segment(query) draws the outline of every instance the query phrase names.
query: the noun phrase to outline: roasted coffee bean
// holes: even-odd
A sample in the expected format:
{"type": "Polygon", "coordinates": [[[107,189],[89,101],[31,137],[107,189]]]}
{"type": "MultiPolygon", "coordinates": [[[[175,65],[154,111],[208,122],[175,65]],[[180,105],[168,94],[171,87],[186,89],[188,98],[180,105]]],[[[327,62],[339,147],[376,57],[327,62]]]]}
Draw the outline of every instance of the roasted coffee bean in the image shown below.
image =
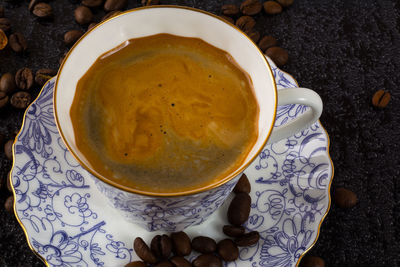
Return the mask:
{"type": "Polygon", "coordinates": [[[200,255],[192,262],[192,266],[195,267],[222,267],[222,263],[220,259],[216,256],[212,254],[204,254],[200,255]]]}
{"type": "Polygon", "coordinates": [[[170,262],[166,260],[163,261],[158,263],[153,266],[155,267],[174,267],[174,265],[170,262]]]}
{"type": "Polygon", "coordinates": [[[180,256],[186,256],[190,254],[192,250],[191,243],[189,236],[184,232],[180,232],[172,233],[170,236],[172,243],[173,251],[175,255],[180,256]]]}
{"type": "Polygon", "coordinates": [[[253,231],[236,238],[235,241],[236,245],[241,247],[246,246],[250,246],[256,244],[259,240],[260,237],[259,232],[255,231],[253,231]]]}
{"type": "Polygon", "coordinates": [[[2,6],[0,6],[0,18],[3,18],[4,16],[4,7],[2,6]]]}
{"type": "Polygon", "coordinates": [[[235,23],[234,19],[228,16],[222,15],[220,17],[232,24],[234,25],[235,23]]]}
{"type": "Polygon", "coordinates": [[[379,108],[384,108],[388,105],[391,98],[391,97],[390,93],[381,89],[382,90],[378,90],[373,96],[372,101],[372,105],[379,108]]]}
{"type": "Polygon", "coordinates": [[[14,199],[13,195],[12,195],[8,197],[5,202],[4,206],[6,211],[12,213],[13,209],[14,199]]]}
{"type": "Polygon", "coordinates": [[[0,108],[2,108],[6,106],[9,100],[9,96],[4,92],[0,91],[0,108]]]}
{"type": "Polygon", "coordinates": [[[53,15],[53,11],[51,6],[50,5],[46,3],[41,2],[36,4],[35,4],[33,8],[32,13],[36,16],[40,18],[48,18],[52,16],[53,15]]]}
{"type": "Polygon", "coordinates": [[[159,0],[142,0],[141,2],[143,6],[159,5],[157,4],[159,4],[159,0]]]}
{"type": "Polygon", "coordinates": [[[12,192],[11,181],[11,171],[9,171],[7,175],[6,183],[8,191],[11,192],[12,192]]]}
{"type": "Polygon", "coordinates": [[[278,14],[282,12],[282,6],[278,3],[274,1],[267,1],[263,3],[264,11],[268,14],[273,15],[278,14]]]}
{"type": "Polygon", "coordinates": [[[80,3],[85,6],[94,8],[95,7],[99,7],[103,2],[103,0],[84,0],[80,3]]]}
{"type": "Polygon", "coordinates": [[[191,263],[183,257],[179,256],[175,256],[169,259],[170,261],[173,265],[173,266],[178,267],[191,267],[191,263]]]}
{"type": "Polygon", "coordinates": [[[258,45],[260,49],[261,50],[265,52],[268,48],[272,47],[277,45],[277,41],[274,37],[270,36],[265,36],[263,37],[262,37],[258,44],[258,45]]]}
{"type": "Polygon", "coordinates": [[[35,81],[38,85],[43,86],[46,82],[57,74],[57,71],[52,69],[40,69],[36,72],[35,77],[35,81]]]}
{"type": "Polygon", "coordinates": [[[230,224],[234,225],[239,226],[246,222],[249,216],[251,207],[251,197],[246,193],[238,193],[234,198],[230,204],[229,208],[228,209],[228,220],[230,224]]]}
{"type": "Polygon", "coordinates": [[[123,9],[126,5],[127,4],[127,0],[106,0],[105,4],[104,5],[104,10],[108,12],[109,11],[119,10],[123,9]]]}
{"type": "Polygon", "coordinates": [[[16,88],[15,78],[13,74],[9,73],[6,73],[2,75],[0,81],[0,91],[7,93],[5,94],[10,94],[14,92],[16,88]]]}
{"type": "Polygon", "coordinates": [[[78,6],[74,11],[74,16],[77,23],[83,25],[90,23],[93,19],[93,14],[91,10],[88,7],[84,6],[78,6]]]}
{"type": "Polygon", "coordinates": [[[170,239],[167,235],[163,234],[165,235],[157,235],[152,239],[150,247],[155,256],[160,259],[168,259],[169,255],[171,254],[172,248],[172,243],[170,239]]]}
{"type": "Polygon", "coordinates": [[[355,206],[357,204],[358,200],[357,195],[353,192],[347,189],[343,188],[338,188],[335,190],[334,197],[335,202],[339,207],[344,208],[351,208],[355,206]]]}
{"type": "Polygon", "coordinates": [[[240,9],[240,11],[245,15],[249,15],[249,16],[258,14],[262,9],[262,5],[260,1],[258,0],[246,0],[241,4],[240,9]]]}
{"type": "Polygon", "coordinates": [[[20,109],[24,109],[29,106],[29,105],[31,102],[31,96],[28,92],[24,92],[23,91],[15,93],[11,96],[10,103],[11,105],[16,108],[20,109]]]}
{"type": "Polygon", "coordinates": [[[31,69],[27,68],[22,68],[18,70],[15,76],[15,82],[18,88],[22,89],[23,90],[28,90],[32,87],[34,79],[31,69]]]}
{"type": "Polygon", "coordinates": [[[143,240],[142,238],[138,237],[134,240],[134,249],[138,257],[144,261],[148,263],[152,263],[153,264],[157,262],[157,258],[156,257],[147,245],[143,240]]]}
{"type": "Polygon", "coordinates": [[[280,5],[284,7],[288,7],[293,4],[294,0],[277,0],[277,1],[280,5]]]}
{"type": "Polygon", "coordinates": [[[233,190],[234,193],[245,193],[249,194],[251,190],[251,186],[249,181],[246,175],[243,173],[233,190]]]}
{"type": "Polygon", "coordinates": [[[31,0],[28,6],[29,11],[32,12],[34,8],[35,5],[41,1],[39,0],[31,0]]]}
{"type": "Polygon", "coordinates": [[[217,245],[215,241],[211,238],[203,236],[197,236],[199,237],[195,237],[192,241],[192,249],[201,253],[207,254],[208,253],[212,253],[216,251],[217,245]]]}
{"type": "Polygon", "coordinates": [[[118,15],[122,13],[121,11],[117,10],[113,11],[112,11],[106,14],[102,19],[103,22],[105,20],[111,18],[118,15]]]}
{"type": "Polygon", "coordinates": [[[7,45],[8,43],[8,39],[5,33],[1,28],[0,30],[0,50],[4,49],[7,45]]]}
{"type": "Polygon", "coordinates": [[[284,49],[280,47],[269,47],[265,52],[266,55],[271,58],[274,63],[279,67],[284,65],[287,63],[289,56],[288,57],[288,52],[284,49]]]}
{"type": "Polygon", "coordinates": [[[88,27],[88,32],[90,30],[98,24],[94,22],[93,22],[91,23],[90,23],[88,27]]]}
{"type": "Polygon", "coordinates": [[[9,140],[5,143],[4,148],[4,152],[6,157],[10,160],[12,160],[12,148],[14,140],[10,139],[12,140],[9,140]]]}
{"type": "Polygon", "coordinates": [[[249,38],[253,40],[253,42],[257,43],[259,41],[260,37],[260,33],[257,31],[253,29],[253,30],[248,31],[244,32],[248,35],[249,38]]]}
{"type": "Polygon", "coordinates": [[[240,12],[240,10],[238,6],[234,4],[226,4],[221,7],[221,11],[223,15],[230,16],[235,16],[239,14],[240,12]]]}
{"type": "Polygon", "coordinates": [[[223,231],[225,235],[232,237],[237,237],[243,235],[245,231],[245,228],[242,226],[225,225],[224,227],[223,225],[223,231]]]}
{"type": "Polygon", "coordinates": [[[252,17],[248,16],[243,16],[239,18],[238,19],[236,22],[236,26],[238,26],[243,32],[249,31],[253,29],[256,23],[256,22],[252,17]]]}
{"type": "Polygon", "coordinates": [[[11,46],[12,50],[18,53],[25,51],[27,48],[28,47],[27,42],[25,38],[21,33],[17,32],[10,35],[9,40],[10,48],[11,46]]]}
{"type": "Polygon", "coordinates": [[[313,256],[306,256],[301,260],[300,265],[300,267],[325,267],[325,263],[323,259],[319,257],[313,256]]]}
{"type": "Polygon", "coordinates": [[[236,244],[230,239],[223,239],[225,240],[221,240],[217,245],[217,251],[219,255],[223,260],[228,262],[231,261],[235,261],[239,256],[239,250],[236,244]]]}
{"type": "Polygon", "coordinates": [[[9,19],[7,18],[0,18],[0,30],[5,31],[3,32],[8,32],[11,28],[11,23],[9,19]]]}
{"type": "Polygon", "coordinates": [[[133,261],[135,262],[131,262],[125,265],[124,267],[146,267],[148,266],[145,262],[141,261],[133,261]]]}
{"type": "Polygon", "coordinates": [[[64,34],[64,43],[69,46],[71,46],[84,34],[83,31],[79,30],[70,30],[64,34]]]}

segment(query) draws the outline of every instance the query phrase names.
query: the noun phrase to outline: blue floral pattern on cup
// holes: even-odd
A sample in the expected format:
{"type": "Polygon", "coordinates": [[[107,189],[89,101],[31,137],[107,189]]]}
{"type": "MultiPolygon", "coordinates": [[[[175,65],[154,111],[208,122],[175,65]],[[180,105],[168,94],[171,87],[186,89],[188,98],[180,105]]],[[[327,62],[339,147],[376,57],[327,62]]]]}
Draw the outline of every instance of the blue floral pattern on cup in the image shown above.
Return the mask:
{"type": "MultiPolygon", "coordinates": [[[[151,223],[143,223],[142,227],[152,230],[165,229],[174,231],[181,227],[176,224],[178,215],[187,219],[183,220],[184,226],[200,223],[217,208],[216,215],[202,225],[188,228],[188,232],[199,234],[209,231],[204,227],[211,227],[221,229],[223,225],[215,225],[219,218],[226,218],[225,212],[229,201],[220,201],[234,186],[235,181],[228,183],[211,194],[204,193],[200,206],[193,206],[188,202],[179,202],[168,200],[164,202],[143,204],[143,199],[132,200],[123,193],[109,190],[108,185],[93,179],[89,173],[80,166],[67,150],[58,133],[53,116],[53,91],[55,79],[52,79],[43,89],[39,97],[27,110],[24,124],[14,146],[15,161],[11,175],[15,198],[15,212],[26,233],[31,248],[46,261],[49,266],[122,266],[137,258],[132,249],[132,241],[135,235],[139,235],[150,238],[154,234],[150,234],[125,221],[107,202],[98,189],[111,198],[112,204],[128,212],[139,209],[152,218],[151,223]],[[206,214],[188,219],[188,215],[200,209],[206,214]],[[179,205],[188,208],[180,210],[179,205]]],[[[260,241],[254,246],[240,249],[240,257],[237,261],[224,264],[228,266],[295,266],[302,254],[311,247],[317,237],[320,223],[326,214],[330,203],[329,188],[332,177],[332,166],[328,153],[328,136],[318,121],[312,126],[289,138],[265,147],[258,157],[245,171],[252,185],[252,207],[250,217],[245,226],[248,231],[255,230],[259,231],[261,236],[260,241]]],[[[286,123],[305,112],[308,108],[298,105],[278,106],[276,126],[286,123]]],[[[280,70],[270,61],[278,88],[298,86],[293,78],[280,70]]],[[[216,239],[225,238],[221,233],[216,239]]]]}

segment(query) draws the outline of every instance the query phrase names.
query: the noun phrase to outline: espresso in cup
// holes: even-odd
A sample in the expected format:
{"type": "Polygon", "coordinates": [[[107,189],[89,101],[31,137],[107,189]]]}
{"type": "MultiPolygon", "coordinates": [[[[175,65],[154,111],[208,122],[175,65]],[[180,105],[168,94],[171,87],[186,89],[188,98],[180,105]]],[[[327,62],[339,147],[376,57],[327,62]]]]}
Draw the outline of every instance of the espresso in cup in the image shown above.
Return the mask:
{"type": "Polygon", "coordinates": [[[230,54],[197,38],[182,37],[169,34],[159,34],[140,38],[131,39],[100,56],[78,82],[70,113],[77,148],[84,156],[93,169],[107,179],[140,192],[161,193],[176,193],[194,190],[216,183],[238,169],[243,163],[258,138],[259,107],[250,77],[235,61],[230,54]]]}

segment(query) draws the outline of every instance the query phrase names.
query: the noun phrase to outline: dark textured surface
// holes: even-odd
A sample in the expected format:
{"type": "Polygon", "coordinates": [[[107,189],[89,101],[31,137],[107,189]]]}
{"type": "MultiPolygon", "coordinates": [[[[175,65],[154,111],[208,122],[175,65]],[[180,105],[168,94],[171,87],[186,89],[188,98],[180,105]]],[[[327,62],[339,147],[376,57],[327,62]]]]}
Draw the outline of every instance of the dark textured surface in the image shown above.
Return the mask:
{"type": "MultiPolygon", "coordinates": [[[[398,85],[400,79],[400,3],[396,0],[388,1],[356,0],[352,1],[310,0],[295,0],[294,5],[277,16],[256,15],[257,29],[278,39],[281,46],[289,50],[290,62],[282,69],[292,74],[301,86],[312,88],[320,94],[325,104],[321,122],[329,133],[331,142],[330,153],[336,169],[332,189],[343,186],[357,193],[359,200],[357,206],[349,210],[342,210],[333,203],[330,212],[322,226],[318,242],[309,253],[324,258],[327,266],[400,266],[400,141],[400,90],[398,85]],[[393,99],[385,110],[377,110],[370,105],[372,94],[379,89],[389,90],[393,99]]],[[[12,20],[12,32],[21,31],[27,38],[30,47],[25,55],[16,55],[8,48],[0,52],[0,74],[11,71],[15,73],[19,68],[26,66],[35,70],[46,67],[57,68],[59,58],[68,48],[62,43],[63,35],[69,29],[84,29],[73,21],[73,10],[79,3],[65,0],[50,1],[56,17],[49,21],[40,21],[28,12],[28,1],[0,1],[5,8],[5,16],[12,20]]],[[[0,266],[43,266],[29,248],[22,230],[13,216],[0,208],[0,266]]],[[[23,113],[8,106],[0,111],[0,133],[10,138],[21,126],[23,113]]],[[[218,13],[223,3],[240,3],[240,1],[164,1],[165,4],[179,4],[191,6],[218,13]]],[[[0,158],[0,177],[4,179],[12,163],[1,153],[0,158]]],[[[4,188],[1,190],[0,203],[2,207],[8,194],[4,188]]],[[[129,8],[139,6],[140,1],[129,0],[129,8]]],[[[99,9],[94,13],[98,21],[105,13],[99,9]]],[[[40,88],[34,88],[33,93],[37,94],[40,88]]]]}

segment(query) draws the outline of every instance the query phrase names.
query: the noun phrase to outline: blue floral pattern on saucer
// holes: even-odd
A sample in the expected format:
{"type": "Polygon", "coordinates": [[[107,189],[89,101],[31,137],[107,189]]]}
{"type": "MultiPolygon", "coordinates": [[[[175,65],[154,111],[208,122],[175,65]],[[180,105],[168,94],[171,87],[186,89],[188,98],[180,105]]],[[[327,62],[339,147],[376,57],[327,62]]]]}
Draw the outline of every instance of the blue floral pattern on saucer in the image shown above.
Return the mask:
{"type": "MultiPolygon", "coordinates": [[[[53,111],[53,92],[55,80],[53,77],[44,87],[40,95],[27,110],[22,128],[16,139],[14,146],[14,164],[11,175],[15,199],[15,213],[26,234],[30,247],[49,266],[123,266],[129,262],[138,259],[132,248],[133,239],[137,236],[142,236],[148,243],[157,232],[150,233],[124,220],[120,214],[114,210],[97,188],[89,173],[81,167],[68,151],[61,139],[55,123],[53,111]]],[[[302,254],[314,244],[318,235],[320,225],[329,208],[330,202],[329,191],[333,173],[333,167],[328,154],[328,135],[318,122],[296,135],[265,147],[261,153],[245,172],[251,182],[252,188],[252,207],[250,217],[245,226],[248,231],[255,230],[260,232],[261,239],[255,246],[240,249],[240,257],[236,262],[225,263],[226,266],[296,266],[302,254]]],[[[226,222],[226,212],[229,202],[229,198],[207,221],[198,226],[188,228],[189,236],[208,235],[220,240],[224,237],[221,228],[226,222]]],[[[306,111],[306,107],[299,105],[278,106],[276,126],[284,124],[306,111]]],[[[270,61],[278,88],[297,87],[296,81],[289,75],[281,71],[270,61]]]]}

